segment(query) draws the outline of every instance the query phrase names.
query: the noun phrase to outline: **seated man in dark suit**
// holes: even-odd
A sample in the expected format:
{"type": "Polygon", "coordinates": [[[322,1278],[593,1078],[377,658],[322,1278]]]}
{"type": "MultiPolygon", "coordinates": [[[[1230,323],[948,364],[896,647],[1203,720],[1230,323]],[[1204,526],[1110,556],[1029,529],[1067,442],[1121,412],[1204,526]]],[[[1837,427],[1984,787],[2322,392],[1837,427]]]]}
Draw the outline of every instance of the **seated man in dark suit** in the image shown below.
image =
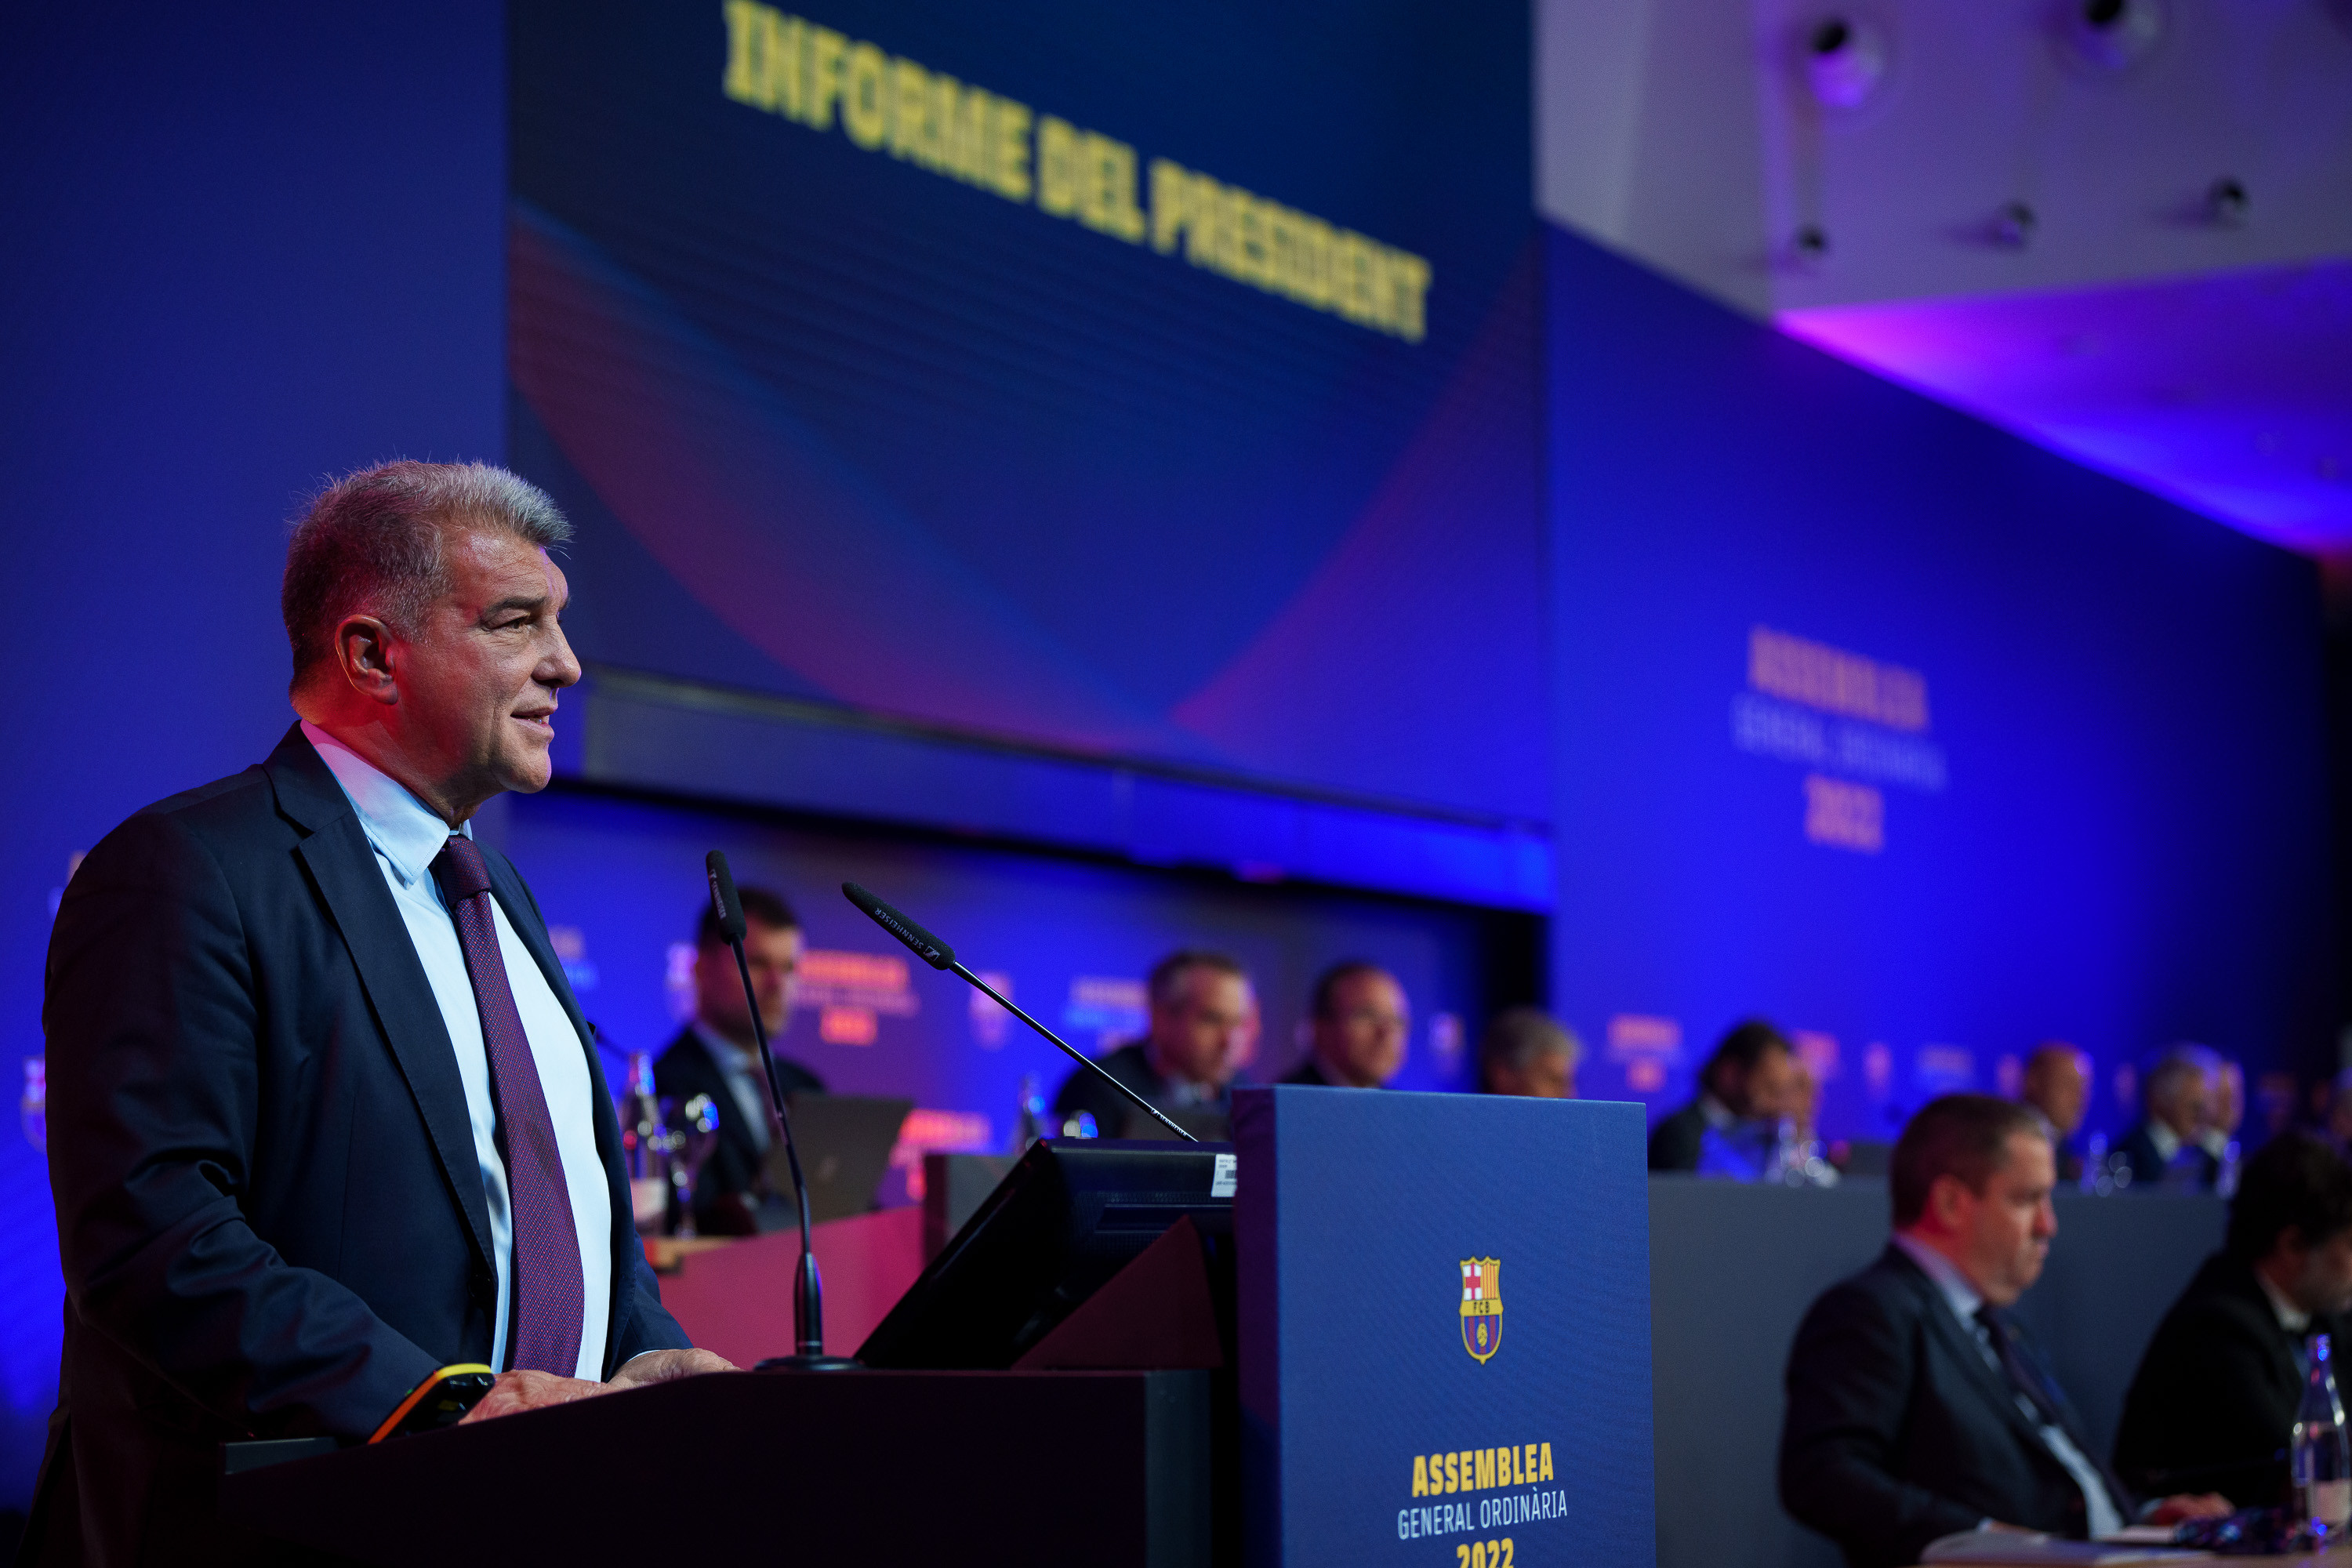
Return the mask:
{"type": "Polygon", "coordinates": [[[1350,960],[1327,969],[1312,987],[1309,1007],[1310,1050],[1306,1059],[1279,1081],[1287,1084],[1358,1088],[1383,1088],[1404,1065],[1410,1025],[1410,1005],[1396,976],[1375,963],[1350,960]]]}
{"type": "Polygon", "coordinates": [[[1780,1457],[1780,1495],[1791,1515],[1840,1543],[1852,1568],[1899,1568],[1940,1537],[1991,1525],[2083,1538],[2111,1533],[2143,1514],[2151,1523],[2227,1512],[2221,1498],[2171,1498],[2146,1510],[2095,1461],[2068,1401],[2004,1311],[2039,1276],[2057,1225],[2051,1200],[2055,1173],[2049,1142],[2026,1108],[1986,1095],[1949,1095],[1928,1103],[1903,1131],[1890,1170],[1895,1235],[1877,1263],[1823,1294],[1801,1322],[1786,1370],[1787,1408],[1780,1457]]]}
{"type": "Polygon", "coordinates": [[[2204,1137],[2216,1123],[2219,1058],[2204,1047],[2185,1043],[2169,1047],[2160,1055],[2141,1080],[2144,1118],[2117,1145],[2116,1151],[2130,1173],[2130,1192],[2211,1191],[2220,1173],[2220,1160],[2203,1146],[2204,1137]]]}
{"type": "Polygon", "coordinates": [[[1573,1032],[1539,1008],[1520,1005],[1496,1014],[1482,1033],[1477,1050],[1479,1089],[1485,1093],[1541,1098],[1577,1098],[1576,1071],[1581,1057],[1581,1045],[1573,1032]]]}
{"type": "Polygon", "coordinates": [[[1724,1036],[1699,1071],[1699,1093],[1693,1102],[1660,1121],[1647,1145],[1650,1171],[1697,1172],[1713,1132],[1716,1141],[1745,1145],[1767,1143],[1797,1097],[1796,1067],[1792,1045],[1774,1026],[1759,1018],[1738,1023],[1724,1036]]]}
{"type": "Polygon", "coordinates": [[[2127,1394],[2116,1450],[2116,1468],[2136,1487],[2193,1485],[2225,1492],[2242,1506],[2270,1506],[2288,1500],[2287,1446],[2308,1370],[2307,1337],[2329,1333],[2340,1347],[2352,1303],[2352,1166],[2327,1142],[2311,1134],[2291,1131],[2271,1142],[2246,1164],[2233,1200],[2224,1249],[2209,1258],[2162,1321],[2127,1394]]]}
{"type": "MultiPolygon", "coordinates": [[[[1220,952],[1188,948],[1170,954],[1154,965],[1146,982],[1150,1011],[1148,1035],[1098,1058],[1103,1068],[1165,1113],[1197,1112],[1201,1121],[1191,1129],[1198,1137],[1219,1132],[1216,1119],[1229,1116],[1231,1081],[1254,1051],[1259,1026],[1258,1006],[1249,976],[1238,962],[1220,952]]],[[[1160,1138],[1170,1135],[1097,1076],[1080,1067],[1064,1079],[1053,1105],[1054,1127],[1065,1131],[1085,1113],[1101,1137],[1160,1138]]]]}
{"type": "MultiPolygon", "coordinates": [[[[706,901],[699,915],[694,970],[697,1015],[657,1058],[655,1069],[656,1093],[667,1099],[709,1094],[719,1108],[719,1142],[698,1176],[695,1198],[695,1228],[703,1235],[756,1235],[763,1192],[762,1162],[774,1139],[774,1111],[758,1058],[759,1044],[738,967],[715,910],[706,901]]],[[[772,1043],[789,1024],[804,937],[796,915],[782,897],[763,888],[745,886],[738,889],[746,921],[744,949],[764,1026],[772,1043]]],[[[824,1092],[824,1083],[814,1072],[778,1053],[774,1062],[783,1093],[824,1092]]]]}
{"type": "Polygon", "coordinates": [[[2083,1158],[2069,1148],[2069,1142],[2084,1119],[2091,1081],[2091,1061],[2078,1047],[2065,1042],[2053,1040],[2040,1043],[2027,1058],[2021,1077],[2020,1101],[2038,1115],[2052,1142],[2056,1158],[2058,1180],[2063,1184],[2077,1183],[2083,1174],[2083,1158]]]}
{"type": "Polygon", "coordinates": [[[224,1441],[320,1436],[360,1443],[389,1425],[411,1394],[470,1363],[499,1372],[469,1422],[728,1365],[688,1343],[660,1299],[632,1224],[617,1119],[585,1024],[532,894],[506,857],[472,838],[471,818],[499,793],[545,788],[559,694],[582,674],[560,626],[569,585],[547,550],[571,534],[550,498],[511,474],[481,466],[397,462],[353,474],[321,493],[293,530],[280,593],[299,720],[262,763],[146,807],[105,836],[71,878],[51,931],[45,994],[50,1173],[66,1292],[59,1394],[21,1554],[26,1563],[280,1562],[267,1542],[215,1511],[224,1441]]]}

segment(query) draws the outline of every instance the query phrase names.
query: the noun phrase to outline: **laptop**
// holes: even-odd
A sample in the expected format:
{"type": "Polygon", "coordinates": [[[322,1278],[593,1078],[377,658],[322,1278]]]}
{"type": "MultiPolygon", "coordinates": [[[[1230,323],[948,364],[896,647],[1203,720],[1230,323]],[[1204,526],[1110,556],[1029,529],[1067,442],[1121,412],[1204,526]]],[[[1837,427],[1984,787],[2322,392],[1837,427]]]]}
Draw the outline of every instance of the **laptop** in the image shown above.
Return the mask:
{"type": "MultiPolygon", "coordinates": [[[[875,1209],[877,1190],[889,1167],[890,1156],[913,1100],[901,1099],[794,1092],[786,1099],[793,1137],[808,1183],[812,1223],[867,1213],[875,1209]]],[[[769,1190],[778,1197],[761,1205],[757,1219],[763,1231],[797,1226],[796,1198],[783,1147],[779,1142],[768,1150],[763,1167],[769,1190]]]]}

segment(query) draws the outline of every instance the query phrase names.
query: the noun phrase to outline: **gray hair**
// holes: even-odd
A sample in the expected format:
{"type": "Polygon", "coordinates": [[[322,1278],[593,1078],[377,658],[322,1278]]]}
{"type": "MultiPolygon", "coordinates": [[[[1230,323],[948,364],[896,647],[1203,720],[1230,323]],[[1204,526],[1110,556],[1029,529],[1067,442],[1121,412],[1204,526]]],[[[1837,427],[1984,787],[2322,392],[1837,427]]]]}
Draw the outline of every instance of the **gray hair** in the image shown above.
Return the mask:
{"type": "Polygon", "coordinates": [[[334,629],[347,616],[373,612],[403,637],[414,637],[428,605],[452,585],[443,543],[444,528],[452,524],[505,533],[543,549],[571,540],[572,526],[543,490],[503,468],[479,463],[437,464],[402,460],[359,469],[329,485],[293,523],[281,589],[281,611],[293,654],[293,686],[298,689],[314,667],[331,659],[334,629]]]}
{"type": "Polygon", "coordinates": [[[1573,1032],[1538,1008],[1519,1005],[1497,1014],[1483,1030],[1477,1049],[1482,1072],[1498,1065],[1520,1070],[1541,1054],[1564,1053],[1572,1067],[1581,1060],[1582,1047],[1573,1032]]]}
{"type": "Polygon", "coordinates": [[[2144,1109],[2151,1112],[2170,1107],[2191,1079],[2217,1079],[2222,1058],[2208,1047],[2181,1041],[2165,1048],[2148,1068],[2142,1082],[2141,1098],[2144,1109]]]}

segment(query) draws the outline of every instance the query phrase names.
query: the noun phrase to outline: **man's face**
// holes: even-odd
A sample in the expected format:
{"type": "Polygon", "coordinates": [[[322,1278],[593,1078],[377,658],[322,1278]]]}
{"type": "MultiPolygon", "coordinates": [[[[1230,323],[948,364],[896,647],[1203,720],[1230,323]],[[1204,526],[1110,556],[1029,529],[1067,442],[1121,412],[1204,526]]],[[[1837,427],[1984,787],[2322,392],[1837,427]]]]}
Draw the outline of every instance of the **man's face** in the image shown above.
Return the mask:
{"type": "Polygon", "coordinates": [[[1741,1115],[1767,1121],[1796,1116],[1802,1109],[1802,1086],[1798,1065],[1789,1051],[1776,1047],[1765,1050],[1742,1079],[1733,1077],[1727,1086],[1732,1095],[1726,1100],[1729,1109],[1741,1115]]]}
{"type": "Polygon", "coordinates": [[[2195,1140],[2215,1124],[2216,1086],[2212,1074],[2200,1070],[2183,1073],[2175,1079],[2164,1103],[2153,1108],[2156,1116],[2184,1140],[2195,1140]]]}
{"type": "MultiPolygon", "coordinates": [[[[799,928],[777,928],[754,920],[747,921],[745,954],[761,1007],[761,1022],[772,1041],[780,1036],[789,1022],[804,938],[799,928]]],[[[699,950],[694,969],[699,1020],[723,1036],[749,1048],[757,1043],[732,949],[721,942],[699,950]]]]}
{"type": "Polygon", "coordinates": [[[2226,1133],[2234,1135],[2242,1124],[2245,1107],[2244,1078],[2242,1065],[2233,1061],[2225,1061],[2216,1076],[2213,1124],[2226,1133]]]}
{"type": "Polygon", "coordinates": [[[1409,1005],[1401,986],[1387,972],[1374,970],[1346,974],[1331,990],[1329,1016],[1312,1020],[1315,1051],[1349,1086],[1368,1088],[1383,1086],[1403,1065],[1410,1022],[1409,1005]]]}
{"type": "Polygon", "coordinates": [[[1493,1062],[1487,1072],[1489,1092],[1500,1094],[1538,1098],[1576,1098],[1575,1068],[1569,1052],[1559,1050],[1539,1050],[1517,1067],[1505,1061],[1493,1062]]]}
{"type": "Polygon", "coordinates": [[[479,802],[505,790],[537,792],[550,782],[551,723],[559,689],[576,683],[582,672],[558,623],[569,597],[565,576],[543,551],[505,532],[453,527],[443,537],[452,582],[450,591],[428,606],[413,638],[401,642],[394,668],[411,755],[451,800],[479,802]]]}
{"type": "Polygon", "coordinates": [[[1176,974],[1170,996],[1150,1012],[1150,1043],[1161,1070],[1171,1077],[1204,1087],[1220,1087],[1230,1082],[1253,1050],[1258,1014],[1252,986],[1244,977],[1205,966],[1193,966],[1176,974]]]}
{"type": "Polygon", "coordinates": [[[1986,1300],[1998,1308],[2011,1305],[2039,1278],[2057,1227],[2052,1194],[2055,1183],[2055,1163],[2050,1142],[2037,1132],[2013,1132],[2006,1142],[2004,1156],[1979,1194],[1954,1175],[1938,1178],[1928,1199],[1942,1229],[1955,1244],[1956,1260],[1986,1300]]]}
{"type": "Polygon", "coordinates": [[[2063,1138],[2078,1130],[2085,1112],[2090,1082],[2088,1059],[2080,1052],[2073,1050],[2045,1050],[2036,1055],[2026,1077],[2023,1099],[2042,1111],[2063,1138]]]}
{"type": "Polygon", "coordinates": [[[2352,1310],[2352,1228],[2346,1229],[2313,1247],[2301,1247],[2299,1233],[2292,1231],[2281,1242],[2294,1238],[2301,1254],[2300,1264],[2288,1293],[2299,1309],[2315,1315],[2337,1315],[2352,1310]]]}

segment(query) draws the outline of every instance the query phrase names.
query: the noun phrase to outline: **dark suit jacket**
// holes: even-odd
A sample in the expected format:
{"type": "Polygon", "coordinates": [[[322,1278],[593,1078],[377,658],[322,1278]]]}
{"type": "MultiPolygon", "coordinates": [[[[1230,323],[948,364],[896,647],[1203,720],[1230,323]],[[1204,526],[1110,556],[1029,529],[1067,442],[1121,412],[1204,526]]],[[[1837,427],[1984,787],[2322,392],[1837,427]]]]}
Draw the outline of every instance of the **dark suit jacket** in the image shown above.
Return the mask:
{"type": "Polygon", "coordinates": [[[1321,1069],[1318,1060],[1311,1053],[1299,1066],[1278,1080],[1282,1084],[1330,1087],[1330,1081],[1321,1069]]]}
{"type": "MultiPolygon", "coordinates": [[[[2250,1265],[2222,1253],[2209,1258],[2158,1327],[2127,1393],[2116,1450],[2116,1468],[2129,1484],[2147,1491],[2221,1491],[2242,1507],[2271,1506],[2287,1500],[2289,1479],[2285,1453],[2305,1381],[2296,1359],[2297,1338],[2281,1326],[2250,1265]]],[[[2315,1318],[2309,1331],[2341,1334],[2344,1320],[2315,1318]]]]}
{"type": "MultiPolygon", "coordinates": [[[[719,1111],[719,1142],[698,1178],[695,1202],[697,1228],[706,1235],[758,1234],[751,1212],[758,1201],[761,1154],[725,1074],[696,1031],[688,1026],[666,1047],[655,1064],[656,1090],[662,1098],[688,1099],[701,1093],[711,1096],[719,1111]]],[[[780,1056],[774,1059],[783,1093],[824,1092],[824,1084],[814,1073],[780,1056]]]]}
{"type": "Polygon", "coordinates": [[[1699,1103],[1696,1100],[1663,1120],[1652,1132],[1647,1148],[1647,1168],[1654,1172],[1689,1172],[1697,1170],[1705,1133],[1708,1124],[1699,1103]]]}
{"type": "MultiPolygon", "coordinates": [[[[2135,1126],[2115,1150],[2129,1167],[2132,1178],[2131,1191],[2158,1191],[2168,1169],[2158,1151],[2146,1121],[2135,1126]]],[[[2214,1187],[2219,1175],[2219,1163],[2210,1152],[2198,1146],[2184,1144],[2177,1155],[2186,1163],[2193,1190],[2209,1191],[2214,1187]]]]}
{"type": "MultiPolygon", "coordinates": [[[[1084,1110],[1094,1118],[1099,1137],[1153,1139],[1167,1136],[1155,1121],[1091,1071],[1079,1067],[1064,1079],[1053,1103],[1054,1134],[1066,1119],[1084,1110]]],[[[1192,1118],[1187,1128],[1202,1138],[1211,1138],[1216,1120],[1230,1113],[1229,1098],[1222,1094],[1214,1100],[1176,1100],[1173,1083],[1152,1068],[1143,1042],[1131,1042],[1097,1058],[1098,1065],[1149,1102],[1173,1116],[1192,1118]]]]}
{"type": "MultiPolygon", "coordinates": [[[[1840,1543],[1852,1568],[1891,1568],[1916,1563],[1927,1543],[1945,1534],[1973,1529],[1985,1519],[2082,1538],[2088,1514],[2080,1489],[1925,1272],[1892,1245],[1872,1267],[1832,1288],[1815,1302],[1801,1326],[1786,1369],[1787,1409],[1780,1455],[1780,1490],[1791,1515],[1840,1543]]],[[[2091,1451],[2069,1411],[2067,1425],[2087,1457],[2091,1451]]]]}
{"type": "MultiPolygon", "coordinates": [[[[267,1562],[271,1549],[213,1518],[220,1442],[251,1436],[367,1436],[416,1384],[442,1364],[488,1360],[496,1295],[487,1205],[454,1048],[412,942],[347,796],[297,727],[263,764],[147,808],[105,837],[72,877],[54,924],[46,975],[49,1160],[67,1297],[58,1401],[22,1562],[267,1562]]],[[[590,1075],[614,1223],[605,1374],[639,1352],[686,1345],[635,1239],[615,1118],[590,1039],[532,898],[502,855],[485,849],[496,897],[572,1019],[590,1075]]]]}

